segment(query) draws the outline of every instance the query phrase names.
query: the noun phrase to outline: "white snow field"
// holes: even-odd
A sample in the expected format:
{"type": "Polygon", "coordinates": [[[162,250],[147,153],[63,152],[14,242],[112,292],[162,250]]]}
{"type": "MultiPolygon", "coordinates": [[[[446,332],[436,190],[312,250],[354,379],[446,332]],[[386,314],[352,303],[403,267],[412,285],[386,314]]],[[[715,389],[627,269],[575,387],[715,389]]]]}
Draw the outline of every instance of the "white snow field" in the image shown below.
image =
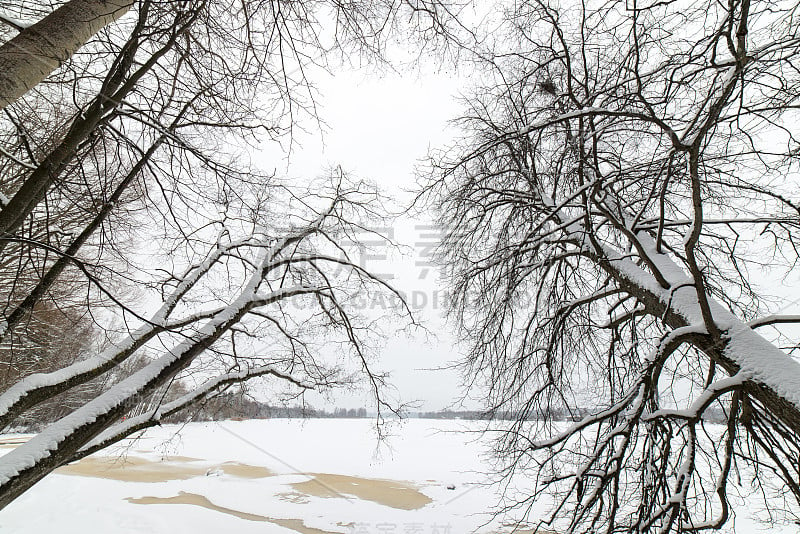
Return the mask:
{"type": "MultiPolygon", "coordinates": [[[[497,489],[485,485],[489,463],[484,456],[487,438],[457,430],[481,428],[480,423],[416,419],[393,425],[389,440],[377,444],[373,421],[366,419],[263,420],[192,423],[181,427],[170,425],[148,431],[143,437],[56,471],[0,513],[0,533],[94,533],[197,534],[227,532],[246,533],[460,534],[513,532],[514,527],[488,515],[498,498],[497,489]]],[[[737,510],[736,533],[779,532],[750,520],[737,510]]],[[[24,436],[0,436],[0,454],[10,451],[24,436]]],[[[533,510],[533,518],[547,506],[541,502],[541,510],[533,510]]],[[[531,531],[520,527],[514,532],[527,533],[531,531]]]]}

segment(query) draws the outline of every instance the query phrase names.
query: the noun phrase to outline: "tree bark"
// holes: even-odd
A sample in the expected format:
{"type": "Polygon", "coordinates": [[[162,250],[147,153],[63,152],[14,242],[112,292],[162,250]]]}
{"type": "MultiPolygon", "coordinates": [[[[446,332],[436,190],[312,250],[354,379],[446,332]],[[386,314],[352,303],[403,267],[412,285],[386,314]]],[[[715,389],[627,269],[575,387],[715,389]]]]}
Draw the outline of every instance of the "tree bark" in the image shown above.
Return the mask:
{"type": "Polygon", "coordinates": [[[69,58],[93,36],[105,26],[117,20],[133,6],[135,0],[71,0],[40,21],[23,30],[11,40],[0,46],[0,110],[14,102],[43,80],[69,58]]]}

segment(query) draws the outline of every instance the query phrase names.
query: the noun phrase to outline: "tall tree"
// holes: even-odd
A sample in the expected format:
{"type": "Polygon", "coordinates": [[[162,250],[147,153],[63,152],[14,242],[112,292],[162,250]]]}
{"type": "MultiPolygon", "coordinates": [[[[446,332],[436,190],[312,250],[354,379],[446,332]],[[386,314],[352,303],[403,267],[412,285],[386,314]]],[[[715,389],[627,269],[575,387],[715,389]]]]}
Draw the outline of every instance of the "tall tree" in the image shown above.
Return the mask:
{"type": "Polygon", "coordinates": [[[425,194],[447,224],[440,253],[453,294],[452,315],[472,347],[463,364],[466,375],[489,390],[488,410],[517,413],[517,423],[504,429],[500,450],[507,476],[521,471],[535,478],[534,487],[514,504],[526,505],[548,492],[555,496],[553,514],[545,520],[565,532],[658,532],[711,530],[730,524],[735,494],[751,492],[733,480],[746,477],[770,502],[786,502],[789,517],[796,517],[800,495],[800,363],[755,330],[799,321],[799,316],[766,315],[768,295],[753,276],[765,267],[796,265],[800,208],[795,198],[798,184],[796,120],[800,81],[795,65],[800,51],[795,2],[640,2],[627,0],[558,7],[545,1],[516,2],[479,56],[489,81],[470,100],[461,124],[468,133],[463,142],[434,158],[433,178],[425,194]],[[570,412],[575,423],[555,424],[544,416],[559,410],[570,412]],[[724,424],[708,426],[709,413],[724,413],[724,424]]]}
{"type": "Polygon", "coordinates": [[[17,27],[19,34],[0,46],[0,110],[15,101],[41,82],[105,26],[117,20],[133,6],[135,0],[70,0],[34,24],[17,27]]]}
{"type": "MultiPolygon", "coordinates": [[[[214,0],[114,2],[62,1],[52,14],[81,5],[114,7],[99,18],[92,12],[74,28],[54,28],[52,36],[60,50],[41,82],[23,95],[8,96],[0,128],[0,264],[15,275],[0,277],[2,312],[0,340],[34,339],[41,322],[27,320],[49,304],[68,281],[83,292],[81,317],[90,317],[100,338],[75,357],[24,373],[0,394],[0,429],[48,402],[101,380],[112,387],[81,398],[83,403],[0,461],[0,507],[6,505],[60,465],[100,449],[241,381],[262,377],[295,393],[347,384],[356,369],[374,394],[380,412],[393,409],[381,395],[384,377],[371,370],[368,347],[375,328],[363,328],[351,300],[359,291],[392,290],[351,259],[347,249],[380,215],[381,197],[371,188],[333,171],[328,181],[306,192],[250,165],[247,151],[265,139],[286,140],[301,117],[314,117],[314,94],[305,80],[307,69],[325,68],[329,52],[356,52],[377,58],[401,11],[411,15],[411,28],[425,34],[439,29],[424,22],[437,14],[416,4],[214,0]],[[342,349],[328,358],[319,349],[324,340],[342,349]]],[[[19,36],[31,37],[49,58],[45,36],[19,24],[19,36]]],[[[2,20],[21,16],[31,3],[5,3],[2,20]]],[[[25,91],[37,82],[25,74],[18,85],[25,91]]],[[[0,47],[0,56],[14,46],[14,37],[0,47]]]]}

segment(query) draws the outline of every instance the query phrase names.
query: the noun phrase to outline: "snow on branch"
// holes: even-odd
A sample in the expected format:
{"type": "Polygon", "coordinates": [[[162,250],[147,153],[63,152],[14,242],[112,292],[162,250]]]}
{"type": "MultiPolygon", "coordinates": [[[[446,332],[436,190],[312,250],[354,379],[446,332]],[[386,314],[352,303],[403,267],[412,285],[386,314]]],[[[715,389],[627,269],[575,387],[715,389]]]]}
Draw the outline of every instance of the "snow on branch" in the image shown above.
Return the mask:
{"type": "Polygon", "coordinates": [[[123,362],[158,334],[202,320],[209,317],[209,313],[200,313],[191,315],[169,324],[167,320],[180,301],[197,283],[227,252],[244,244],[246,241],[223,243],[226,232],[221,232],[214,249],[202,262],[187,269],[180,282],[150,319],[120,341],[95,356],[77,362],[64,368],[52,372],[32,374],[22,379],[0,395],[0,428],[4,428],[18,415],[24,410],[65,390],[85,382],[117,366],[123,362]]]}
{"type": "MultiPolygon", "coordinates": [[[[722,332],[726,342],[724,353],[733,362],[752,380],[764,385],[800,409],[800,363],[765,339],[715,300],[709,297],[709,304],[715,324],[722,332]]],[[[637,235],[650,262],[654,264],[670,284],[670,288],[662,288],[652,275],[637,265],[629,258],[608,247],[604,247],[604,252],[616,272],[642,291],[646,291],[656,296],[665,307],[682,317],[687,324],[700,326],[704,324],[699,302],[690,276],[667,255],[656,251],[654,240],[643,231],[637,235]]]]}
{"type": "Polygon", "coordinates": [[[275,377],[288,382],[301,389],[312,389],[314,385],[305,383],[277,370],[272,366],[261,366],[236,372],[225,373],[207,381],[175,400],[158,406],[146,413],[134,417],[128,418],[104,431],[79,451],[73,459],[73,461],[103,449],[136,432],[159,424],[162,419],[204,400],[210,395],[228,385],[267,375],[271,375],[275,377]]]}
{"type": "MultiPolygon", "coordinates": [[[[163,287],[175,282],[159,309],[122,341],[98,355],[55,372],[31,376],[0,397],[0,422],[6,423],[32,405],[102,373],[123,362],[156,337],[162,342],[161,355],[57,421],[26,443],[0,459],[0,494],[7,503],[46,474],[69,460],[123,437],[137,428],[156,424],[164,416],[205,397],[229,384],[268,374],[306,388],[321,384],[319,378],[297,379],[268,365],[223,373],[178,399],[120,425],[120,418],[191,366],[195,359],[209,350],[219,351],[221,338],[230,332],[234,337],[248,316],[269,317],[262,309],[296,297],[314,296],[321,321],[328,321],[353,349],[365,373],[373,385],[379,406],[391,408],[382,398],[378,389],[384,378],[368,369],[364,348],[356,337],[358,326],[353,324],[341,296],[369,284],[387,288],[397,294],[387,283],[351,261],[322,253],[313,237],[331,239],[325,228],[351,224],[338,211],[341,204],[347,204],[347,192],[338,191],[328,207],[300,226],[291,227],[278,239],[260,230],[243,240],[233,241],[226,230],[222,230],[205,259],[166,281],[163,287]],[[193,297],[203,293],[220,267],[231,277],[230,287],[235,293],[224,298],[202,296],[203,302],[216,304],[214,308],[172,317],[176,310],[192,310],[199,302],[193,297]],[[340,278],[341,266],[346,268],[347,276],[340,278]],[[335,266],[328,274],[324,265],[335,266]]],[[[241,360],[232,340],[226,353],[233,359],[230,368],[240,369],[246,360],[241,360]]],[[[278,327],[282,333],[294,339],[284,328],[278,327]]]]}
{"type": "Polygon", "coordinates": [[[722,395],[733,390],[741,387],[747,379],[751,379],[747,374],[741,371],[739,373],[716,381],[704,389],[702,393],[694,399],[690,407],[682,410],[676,409],[660,409],[648,414],[642,415],[642,421],[650,421],[661,418],[668,418],[681,419],[689,421],[698,421],[711,403],[722,395]]]}
{"type": "Polygon", "coordinates": [[[800,315],[793,314],[787,315],[772,314],[761,318],[753,320],[747,323],[750,328],[754,329],[770,325],[792,323],[800,323],[800,315]]]}

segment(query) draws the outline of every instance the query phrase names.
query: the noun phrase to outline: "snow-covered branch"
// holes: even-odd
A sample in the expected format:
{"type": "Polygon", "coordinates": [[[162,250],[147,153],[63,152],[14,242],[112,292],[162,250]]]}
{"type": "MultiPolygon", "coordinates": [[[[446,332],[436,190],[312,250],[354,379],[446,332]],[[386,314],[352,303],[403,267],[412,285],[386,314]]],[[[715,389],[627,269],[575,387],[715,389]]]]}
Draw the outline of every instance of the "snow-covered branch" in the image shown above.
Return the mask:
{"type": "Polygon", "coordinates": [[[223,374],[205,382],[184,395],[172,401],[157,406],[147,412],[137,416],[128,418],[110,427],[84,446],[69,461],[73,461],[103,449],[141,430],[160,424],[163,419],[202,401],[225,387],[229,385],[243,382],[249,379],[270,375],[287,382],[300,389],[312,389],[315,385],[305,383],[277,370],[271,366],[262,366],[223,374]]]}

